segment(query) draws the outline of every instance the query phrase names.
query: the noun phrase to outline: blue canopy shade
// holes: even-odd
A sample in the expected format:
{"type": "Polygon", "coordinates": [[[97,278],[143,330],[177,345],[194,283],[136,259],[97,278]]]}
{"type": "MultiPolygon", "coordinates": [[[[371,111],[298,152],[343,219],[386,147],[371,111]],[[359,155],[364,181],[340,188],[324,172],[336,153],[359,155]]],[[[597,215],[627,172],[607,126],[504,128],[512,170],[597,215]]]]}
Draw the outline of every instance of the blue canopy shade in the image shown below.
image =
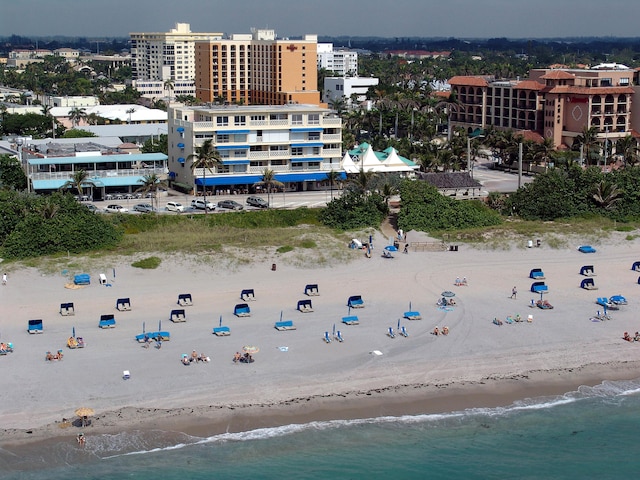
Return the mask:
{"type": "Polygon", "coordinates": [[[251,162],[248,160],[222,160],[222,164],[225,165],[247,165],[251,162]]]}
{"type": "MultiPolygon", "coordinates": [[[[196,185],[202,186],[204,182],[206,186],[229,185],[239,185],[246,184],[250,185],[262,181],[262,174],[249,175],[241,174],[239,175],[217,175],[210,177],[194,179],[196,185]]],[[[323,181],[327,179],[327,172],[297,172],[295,173],[283,173],[275,175],[275,179],[284,183],[308,181],[323,181]]],[[[342,179],[346,178],[344,172],[339,172],[342,179]]]]}
{"type": "Polygon", "coordinates": [[[185,163],[185,159],[184,157],[180,157],[176,160],[180,163],[185,163]]]}
{"type": "Polygon", "coordinates": [[[176,129],[178,130],[176,131],[181,133],[185,131],[184,127],[179,127],[176,129]]]}
{"type": "Polygon", "coordinates": [[[219,150],[246,150],[250,148],[249,145],[216,145],[216,149],[219,150]]]}
{"type": "Polygon", "coordinates": [[[291,128],[291,131],[294,132],[322,132],[324,128],[320,127],[305,127],[303,128],[291,128]]]}
{"type": "Polygon", "coordinates": [[[179,148],[184,149],[185,145],[184,143],[178,143],[177,146],[179,148]]]}
{"type": "Polygon", "coordinates": [[[306,142],[304,143],[293,143],[292,142],[291,147],[297,148],[314,147],[323,147],[325,143],[319,142],[306,142]]]}

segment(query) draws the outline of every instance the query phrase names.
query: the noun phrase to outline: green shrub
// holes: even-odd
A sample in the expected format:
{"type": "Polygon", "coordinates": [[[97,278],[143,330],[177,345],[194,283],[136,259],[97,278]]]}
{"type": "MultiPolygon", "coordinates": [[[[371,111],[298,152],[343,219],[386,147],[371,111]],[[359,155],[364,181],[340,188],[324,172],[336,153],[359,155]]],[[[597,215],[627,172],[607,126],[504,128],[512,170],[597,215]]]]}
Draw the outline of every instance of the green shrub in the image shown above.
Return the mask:
{"type": "Polygon", "coordinates": [[[282,246],[277,249],[276,252],[280,254],[283,254],[294,250],[295,249],[291,246],[287,246],[282,246]]]}
{"type": "Polygon", "coordinates": [[[136,268],[147,269],[155,269],[159,267],[161,263],[161,258],[154,256],[148,257],[137,261],[132,263],[131,265],[136,268]]]}
{"type": "Polygon", "coordinates": [[[300,245],[303,248],[308,248],[306,249],[316,248],[317,246],[316,242],[312,240],[306,239],[307,240],[303,240],[300,245]]]}

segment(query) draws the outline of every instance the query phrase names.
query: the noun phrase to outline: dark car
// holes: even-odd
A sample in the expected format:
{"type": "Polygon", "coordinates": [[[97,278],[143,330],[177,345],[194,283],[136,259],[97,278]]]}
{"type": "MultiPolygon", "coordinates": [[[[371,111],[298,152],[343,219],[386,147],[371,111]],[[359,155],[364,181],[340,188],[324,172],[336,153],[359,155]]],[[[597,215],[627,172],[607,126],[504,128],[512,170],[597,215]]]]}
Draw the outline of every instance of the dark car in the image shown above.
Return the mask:
{"type": "Polygon", "coordinates": [[[146,213],[152,212],[155,210],[154,209],[152,205],[148,203],[141,203],[134,205],[133,210],[137,212],[146,213]]]}
{"type": "Polygon", "coordinates": [[[218,202],[218,207],[227,209],[236,210],[242,210],[243,206],[239,203],[233,200],[223,200],[218,202]]]}
{"type": "Polygon", "coordinates": [[[254,196],[249,196],[246,201],[247,205],[248,205],[260,208],[268,208],[269,204],[263,198],[254,196]]]}

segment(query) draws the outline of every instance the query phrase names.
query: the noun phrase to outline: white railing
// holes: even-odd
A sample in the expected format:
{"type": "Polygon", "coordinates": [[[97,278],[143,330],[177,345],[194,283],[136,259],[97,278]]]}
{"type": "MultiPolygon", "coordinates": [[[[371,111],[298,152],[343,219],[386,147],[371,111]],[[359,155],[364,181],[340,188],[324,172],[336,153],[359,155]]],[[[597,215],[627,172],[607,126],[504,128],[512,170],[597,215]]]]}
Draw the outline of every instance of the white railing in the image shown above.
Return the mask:
{"type": "MultiPolygon", "coordinates": [[[[139,169],[100,170],[87,171],[87,183],[94,181],[98,181],[102,178],[125,177],[140,177],[152,174],[163,175],[166,173],[164,168],[141,168],[139,169]]],[[[71,180],[73,173],[71,172],[34,172],[30,174],[31,179],[36,180],[71,180]]]]}
{"type": "Polygon", "coordinates": [[[333,141],[340,141],[342,140],[342,136],[339,134],[324,134],[322,135],[322,139],[324,142],[333,141]]]}

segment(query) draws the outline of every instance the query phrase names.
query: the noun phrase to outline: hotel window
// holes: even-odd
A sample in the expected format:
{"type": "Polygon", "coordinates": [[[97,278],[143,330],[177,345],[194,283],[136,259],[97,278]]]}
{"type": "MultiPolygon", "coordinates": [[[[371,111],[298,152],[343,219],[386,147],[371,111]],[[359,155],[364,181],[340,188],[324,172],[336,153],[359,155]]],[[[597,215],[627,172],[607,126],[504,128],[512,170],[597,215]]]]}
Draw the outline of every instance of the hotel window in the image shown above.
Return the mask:
{"type": "Polygon", "coordinates": [[[229,125],[229,121],[228,116],[220,116],[216,117],[217,126],[227,126],[229,125]]]}
{"type": "Polygon", "coordinates": [[[603,87],[607,87],[612,86],[612,79],[610,78],[602,78],[600,81],[600,86],[603,87]]]}
{"type": "Polygon", "coordinates": [[[629,78],[621,78],[620,81],[620,85],[628,86],[629,84],[629,78]]]}
{"type": "Polygon", "coordinates": [[[316,141],[320,140],[320,133],[318,132],[310,132],[308,135],[308,140],[311,141],[316,141]]]}
{"type": "Polygon", "coordinates": [[[308,123],[310,124],[317,125],[320,123],[319,118],[319,114],[309,114],[308,117],[308,123]]]}
{"type": "Polygon", "coordinates": [[[217,137],[217,143],[229,143],[230,141],[230,136],[226,134],[218,134],[217,137]]]}
{"type": "Polygon", "coordinates": [[[242,115],[237,115],[239,116],[234,116],[234,125],[238,126],[242,126],[246,125],[246,116],[242,115]]]}
{"type": "Polygon", "coordinates": [[[291,155],[294,156],[302,156],[303,154],[303,148],[301,147],[292,147],[291,151],[291,155]]]}
{"type": "Polygon", "coordinates": [[[292,114],[292,124],[295,125],[302,125],[303,123],[303,121],[302,114],[292,114]]]}

